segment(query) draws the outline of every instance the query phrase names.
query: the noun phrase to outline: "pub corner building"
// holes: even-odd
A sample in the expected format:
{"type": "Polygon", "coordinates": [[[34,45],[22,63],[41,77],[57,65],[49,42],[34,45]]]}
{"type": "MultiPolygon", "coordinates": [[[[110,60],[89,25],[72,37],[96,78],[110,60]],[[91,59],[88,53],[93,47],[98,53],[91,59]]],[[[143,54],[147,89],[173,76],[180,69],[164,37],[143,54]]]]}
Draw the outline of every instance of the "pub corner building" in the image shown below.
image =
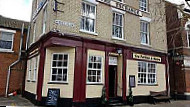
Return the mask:
{"type": "Polygon", "coordinates": [[[150,91],[168,91],[169,89],[167,63],[167,50],[166,31],[165,20],[154,20],[160,17],[165,18],[164,14],[165,12],[164,8],[157,7],[158,1],[162,7],[166,4],[163,1],[153,0],[61,0],[57,1],[51,0],[33,0],[31,24],[29,41],[29,47],[27,53],[28,54],[24,96],[29,99],[41,105],[46,105],[48,101],[47,99],[51,92],[57,90],[59,98],[57,102],[58,106],[62,104],[66,105],[91,104],[101,102],[101,98],[105,92],[105,97],[108,101],[114,98],[126,102],[129,95],[129,85],[131,85],[135,103],[148,102],[148,96],[150,95],[150,91]],[[159,9],[162,15],[155,15],[155,9],[159,9]],[[104,86],[106,91],[102,91],[104,86]]]}

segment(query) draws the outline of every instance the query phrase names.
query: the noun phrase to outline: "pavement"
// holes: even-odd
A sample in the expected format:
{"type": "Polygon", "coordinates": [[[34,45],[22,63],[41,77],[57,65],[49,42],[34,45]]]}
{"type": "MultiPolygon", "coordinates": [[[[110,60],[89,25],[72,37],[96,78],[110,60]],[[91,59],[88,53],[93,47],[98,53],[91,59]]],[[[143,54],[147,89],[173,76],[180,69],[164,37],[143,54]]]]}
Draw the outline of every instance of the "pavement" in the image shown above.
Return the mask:
{"type": "MultiPolygon", "coordinates": [[[[177,101],[171,100],[171,103],[168,103],[162,102],[154,104],[156,105],[152,104],[136,104],[132,107],[190,107],[190,100],[175,100],[177,101]]],[[[129,106],[117,106],[120,107],[131,107],[129,106]]]]}
{"type": "Polygon", "coordinates": [[[5,98],[7,97],[0,97],[0,106],[34,106],[34,104],[33,104],[28,100],[22,97],[20,96],[22,95],[16,95],[18,96],[13,96],[9,97],[5,98]]]}
{"type": "MultiPolygon", "coordinates": [[[[12,96],[7,98],[3,97],[0,97],[0,106],[24,106],[22,107],[27,106],[27,107],[30,106],[36,106],[33,104],[28,100],[22,97],[20,96],[22,95],[16,95],[18,96],[12,96]]],[[[156,105],[152,104],[145,103],[141,104],[136,104],[132,107],[190,107],[190,100],[171,100],[171,103],[168,103],[162,102],[154,104],[156,105]]],[[[127,105],[128,106],[114,106],[117,107],[131,107],[127,105]]]]}

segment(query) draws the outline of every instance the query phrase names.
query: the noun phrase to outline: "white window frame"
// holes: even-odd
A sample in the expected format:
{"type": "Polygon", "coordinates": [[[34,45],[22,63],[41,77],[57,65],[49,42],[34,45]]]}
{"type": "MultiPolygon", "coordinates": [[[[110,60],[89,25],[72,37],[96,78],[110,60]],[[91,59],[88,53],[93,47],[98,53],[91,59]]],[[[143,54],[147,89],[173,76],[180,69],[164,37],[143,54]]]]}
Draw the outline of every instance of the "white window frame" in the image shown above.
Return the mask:
{"type": "Polygon", "coordinates": [[[156,71],[157,71],[156,67],[157,69],[157,64],[155,63],[142,61],[138,61],[138,75],[137,77],[138,79],[138,83],[137,81],[138,85],[156,85],[157,83],[157,72],[156,71]],[[142,73],[139,72],[139,63],[145,63],[146,65],[146,72],[144,73],[140,72],[142,73]],[[146,75],[146,82],[144,83],[139,83],[139,77],[138,76],[139,76],[139,74],[147,74],[146,75]],[[148,83],[148,78],[149,80],[148,75],[150,74],[154,74],[155,76],[155,83],[148,83]],[[148,65],[150,64],[154,64],[155,65],[155,73],[149,73],[148,70],[149,70],[148,65]]]}
{"type": "Polygon", "coordinates": [[[145,20],[140,20],[140,40],[142,45],[148,45],[149,47],[150,43],[150,22],[149,22],[145,20]],[[148,26],[147,25],[148,29],[147,27],[147,32],[146,32],[141,31],[141,23],[146,23],[148,26]],[[142,40],[141,33],[145,34],[146,33],[147,35],[147,43],[143,43],[142,40]]]}
{"type": "Polygon", "coordinates": [[[34,24],[33,31],[33,39],[32,43],[36,42],[35,41],[36,35],[36,22],[32,23],[34,24]]]}
{"type": "MultiPolygon", "coordinates": [[[[113,8],[112,17],[113,19],[114,16],[113,15],[115,12],[115,15],[118,14],[122,16],[122,26],[118,25],[115,25],[112,19],[112,38],[112,39],[123,40],[124,40],[124,15],[122,11],[122,13],[117,11],[113,11],[115,10],[113,8]],[[117,37],[113,35],[113,26],[117,26],[121,27],[122,31],[122,38],[117,37]]],[[[114,21],[115,21],[115,20],[114,19],[114,21]]]]}
{"type": "Polygon", "coordinates": [[[31,77],[32,67],[32,61],[30,61],[33,59],[28,60],[28,76],[27,81],[31,82],[29,81],[31,81],[31,77]]]}
{"type": "MultiPolygon", "coordinates": [[[[50,83],[68,83],[68,80],[69,76],[68,78],[69,66],[69,54],[67,53],[54,53],[52,54],[51,63],[51,69],[50,79],[50,83]],[[52,70],[54,68],[58,68],[65,69],[66,68],[67,70],[67,80],[65,81],[52,81],[52,75],[53,71],[52,70]],[[57,67],[53,67],[53,56],[56,54],[60,54],[64,56],[65,55],[67,55],[68,59],[67,60],[67,67],[57,67]]],[[[63,71],[62,72],[63,74],[63,71]]]]}
{"type": "Polygon", "coordinates": [[[46,31],[47,21],[47,5],[42,9],[44,9],[43,12],[43,16],[42,29],[42,33],[43,35],[46,31]]]}
{"type": "Polygon", "coordinates": [[[148,5],[150,4],[148,3],[149,1],[148,0],[145,0],[145,2],[142,2],[142,0],[139,0],[139,10],[143,11],[143,12],[148,12],[149,10],[148,10],[148,5]],[[146,7],[141,4],[146,4],[146,7]],[[142,7],[143,9],[141,9],[142,7]],[[145,3],[145,2],[147,2],[145,3]]]}
{"type": "MultiPolygon", "coordinates": [[[[102,71],[103,67],[102,69],[103,65],[103,57],[102,56],[94,55],[88,55],[87,62],[87,76],[86,74],[87,78],[86,77],[87,81],[87,84],[103,84],[103,73],[102,75],[103,72],[102,71]],[[100,82],[89,82],[88,79],[88,72],[89,70],[100,70],[100,78],[101,76],[100,82]],[[101,59],[101,69],[95,69],[89,68],[88,64],[89,66],[89,60],[90,56],[96,57],[100,57],[101,59]]],[[[97,77],[97,71],[96,72],[96,79],[97,77]]]]}
{"type": "Polygon", "coordinates": [[[2,35],[2,33],[12,33],[12,40],[11,49],[8,49],[0,48],[1,53],[2,52],[13,52],[14,40],[14,36],[16,32],[16,30],[11,30],[0,28],[0,35],[2,35]]]}
{"type": "MultiPolygon", "coordinates": [[[[85,4],[85,8],[86,10],[86,5],[94,6],[95,7],[95,11],[94,16],[95,14],[94,18],[92,18],[82,14],[82,13],[83,9],[82,11],[83,7],[82,6],[81,8],[81,12],[80,25],[80,31],[86,33],[93,34],[94,35],[98,35],[96,32],[96,7],[97,9],[96,4],[89,2],[85,0],[83,0],[81,4],[81,7],[82,5],[83,2],[85,4]],[[88,18],[94,20],[94,32],[93,32],[89,30],[89,31],[85,29],[85,25],[84,24],[84,29],[81,28],[81,25],[82,17],[88,18]]],[[[91,8],[90,7],[90,9],[91,9],[91,8]]],[[[90,29],[90,28],[89,27],[89,29],[90,29]]]]}
{"type": "Polygon", "coordinates": [[[33,73],[33,80],[31,80],[35,82],[36,81],[36,77],[38,66],[38,57],[35,57],[33,63],[34,61],[34,65],[32,66],[34,66],[33,73]]]}

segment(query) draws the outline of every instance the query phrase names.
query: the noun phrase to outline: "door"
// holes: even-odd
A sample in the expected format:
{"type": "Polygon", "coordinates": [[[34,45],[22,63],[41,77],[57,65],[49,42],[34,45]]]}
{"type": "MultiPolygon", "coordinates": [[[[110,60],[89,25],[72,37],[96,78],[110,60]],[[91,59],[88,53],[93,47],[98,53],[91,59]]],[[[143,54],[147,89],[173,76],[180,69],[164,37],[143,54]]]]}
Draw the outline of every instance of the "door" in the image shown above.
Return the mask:
{"type": "Polygon", "coordinates": [[[116,87],[117,82],[116,84],[117,80],[116,82],[117,76],[117,66],[115,65],[109,65],[109,97],[116,97],[116,89],[117,85],[116,87]]]}

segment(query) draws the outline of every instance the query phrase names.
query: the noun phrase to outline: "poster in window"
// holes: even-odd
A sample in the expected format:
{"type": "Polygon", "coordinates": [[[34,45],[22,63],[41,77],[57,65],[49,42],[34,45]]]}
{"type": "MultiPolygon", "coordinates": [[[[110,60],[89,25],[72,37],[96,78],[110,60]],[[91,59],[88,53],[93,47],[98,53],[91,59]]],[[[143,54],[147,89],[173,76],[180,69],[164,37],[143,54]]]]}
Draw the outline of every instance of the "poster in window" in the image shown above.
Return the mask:
{"type": "Polygon", "coordinates": [[[131,87],[135,87],[135,75],[130,75],[129,78],[129,86],[131,87]]]}

